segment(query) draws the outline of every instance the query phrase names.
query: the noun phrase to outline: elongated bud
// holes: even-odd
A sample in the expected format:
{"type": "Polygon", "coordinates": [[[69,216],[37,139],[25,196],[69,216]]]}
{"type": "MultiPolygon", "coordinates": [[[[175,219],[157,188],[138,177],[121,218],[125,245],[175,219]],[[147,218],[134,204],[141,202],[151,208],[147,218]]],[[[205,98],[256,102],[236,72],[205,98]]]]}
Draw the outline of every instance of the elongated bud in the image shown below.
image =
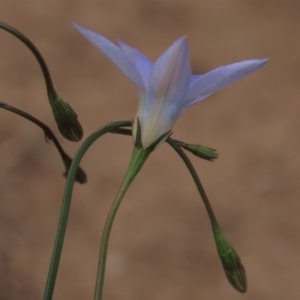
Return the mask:
{"type": "Polygon", "coordinates": [[[77,118],[77,115],[68,103],[64,102],[56,93],[48,94],[50,104],[52,108],[53,113],[60,132],[66,139],[77,142],[80,141],[83,136],[83,130],[77,118]]]}
{"type": "Polygon", "coordinates": [[[218,158],[218,154],[215,149],[200,145],[191,144],[187,144],[182,142],[178,142],[178,145],[185,149],[186,150],[192,153],[196,156],[210,161],[214,161],[213,160],[218,158]]]}
{"type": "Polygon", "coordinates": [[[227,278],[231,285],[238,291],[242,293],[245,293],[247,289],[247,282],[245,270],[238,255],[228,241],[226,237],[223,232],[219,226],[215,225],[213,229],[215,241],[217,246],[218,253],[220,258],[227,278]]]}

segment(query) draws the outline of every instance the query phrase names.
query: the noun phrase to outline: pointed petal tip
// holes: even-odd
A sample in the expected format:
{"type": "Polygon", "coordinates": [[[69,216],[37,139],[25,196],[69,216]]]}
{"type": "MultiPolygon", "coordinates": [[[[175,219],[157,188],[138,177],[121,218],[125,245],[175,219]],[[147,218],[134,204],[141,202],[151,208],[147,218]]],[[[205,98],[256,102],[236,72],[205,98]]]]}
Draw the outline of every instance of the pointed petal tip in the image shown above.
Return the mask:
{"type": "Polygon", "coordinates": [[[82,32],[86,30],[87,29],[85,29],[74,22],[73,23],[74,28],[80,32],[82,32]]]}
{"type": "Polygon", "coordinates": [[[174,41],[170,48],[173,46],[175,46],[175,45],[179,47],[183,45],[183,46],[188,48],[187,37],[185,36],[183,36],[174,41]]]}
{"type": "Polygon", "coordinates": [[[265,58],[261,59],[257,59],[256,61],[257,61],[259,65],[264,66],[269,60],[269,58],[265,58]]]}
{"type": "Polygon", "coordinates": [[[90,30],[86,29],[85,28],[80,26],[74,22],[73,25],[75,29],[87,39],[94,37],[97,35],[96,33],[90,30]]]}
{"type": "Polygon", "coordinates": [[[187,40],[187,36],[183,36],[177,40],[179,42],[187,46],[188,46],[187,40]]]}
{"type": "Polygon", "coordinates": [[[178,50],[184,55],[189,55],[189,47],[187,42],[187,38],[186,36],[182,36],[182,37],[178,39],[170,46],[166,52],[171,49],[176,52],[178,50]]]}
{"type": "MultiPolygon", "coordinates": [[[[267,58],[263,58],[265,59],[256,59],[245,61],[244,62],[245,62],[244,67],[245,65],[245,75],[249,74],[248,73],[246,70],[248,69],[249,73],[253,73],[251,72],[258,70],[264,66],[268,61],[269,59],[267,58]]],[[[243,63],[243,62],[241,62],[241,66],[243,63]]],[[[243,78],[243,75],[242,76],[243,78]]]]}
{"type": "Polygon", "coordinates": [[[240,62],[241,64],[245,63],[245,65],[251,66],[251,64],[254,68],[256,70],[262,67],[267,63],[269,59],[268,58],[265,58],[261,59],[254,59],[246,61],[242,61],[240,62]]]}

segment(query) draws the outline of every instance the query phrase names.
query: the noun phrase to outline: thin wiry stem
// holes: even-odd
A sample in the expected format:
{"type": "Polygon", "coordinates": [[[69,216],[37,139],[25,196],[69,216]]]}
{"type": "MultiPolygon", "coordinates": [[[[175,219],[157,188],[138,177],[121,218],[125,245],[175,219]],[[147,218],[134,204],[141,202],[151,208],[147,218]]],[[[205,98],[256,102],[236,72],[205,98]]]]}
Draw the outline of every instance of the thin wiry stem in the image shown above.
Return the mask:
{"type": "Polygon", "coordinates": [[[36,58],[40,66],[43,73],[48,93],[55,93],[55,91],[49,71],[46,63],[44,59],[39,51],[33,43],[23,34],[19,31],[13,27],[5,23],[0,21],[0,28],[10,33],[23,42],[36,58]]]}
{"type": "MultiPolygon", "coordinates": [[[[64,176],[66,176],[72,161],[71,157],[65,152],[58,140],[50,128],[45,124],[38,119],[27,113],[21,110],[6,103],[2,102],[0,102],[0,108],[2,108],[9,111],[14,113],[30,121],[35,124],[43,130],[45,135],[46,141],[48,140],[52,140],[60,155],[62,159],[66,169],[64,176]]],[[[86,182],[87,181],[87,177],[85,173],[81,167],[79,167],[77,173],[76,177],[76,181],[82,184],[86,182]]]]}
{"type": "Polygon", "coordinates": [[[54,289],[61,255],[64,241],[72,197],[74,181],[76,174],[77,169],[83,156],[93,143],[103,135],[110,132],[118,127],[123,127],[132,125],[130,121],[122,121],[110,123],[98,129],[87,138],[80,147],[75,155],[72,163],[70,167],[66,183],[62,206],[60,216],[59,223],[56,236],[49,270],[44,295],[44,300],[51,300],[53,296],[54,289]]]}
{"type": "Polygon", "coordinates": [[[186,165],[191,174],[192,177],[195,183],[200,194],[208,214],[211,222],[212,226],[213,227],[218,224],[214,213],[204,189],[195,169],[194,168],[191,162],[187,156],[177,143],[177,141],[175,141],[171,138],[168,138],[166,142],[171,146],[182,159],[186,165]]]}
{"type": "Polygon", "coordinates": [[[106,261],[108,246],[110,235],[114,220],[120,205],[124,196],[130,185],[144,164],[152,150],[147,149],[137,148],[135,146],[129,166],[121,186],[117,195],[112,205],[107,218],[104,228],[102,237],[99,257],[96,284],[94,298],[94,300],[101,300],[103,295],[104,281],[106,265],[106,261]]]}

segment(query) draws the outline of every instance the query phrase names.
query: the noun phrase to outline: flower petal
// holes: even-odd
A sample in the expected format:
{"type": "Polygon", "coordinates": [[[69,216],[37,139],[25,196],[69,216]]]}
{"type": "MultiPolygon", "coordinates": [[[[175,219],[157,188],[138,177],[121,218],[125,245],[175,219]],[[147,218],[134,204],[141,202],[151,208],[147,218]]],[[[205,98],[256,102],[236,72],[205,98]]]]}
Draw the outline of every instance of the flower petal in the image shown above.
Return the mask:
{"type": "Polygon", "coordinates": [[[127,76],[131,80],[141,89],[145,89],[143,81],[135,65],[120,48],[105,38],[98,34],[89,30],[85,29],[81,27],[74,23],[74,27],[91,43],[101,52],[127,76]]]}
{"type": "Polygon", "coordinates": [[[265,65],[268,59],[259,59],[255,60],[248,60],[232,64],[218,68],[203,75],[192,83],[187,94],[185,98],[185,108],[207,97],[216,91],[234,82],[255,71],[259,69],[265,65]]]}
{"type": "Polygon", "coordinates": [[[137,114],[141,124],[142,132],[142,138],[143,146],[147,147],[163,134],[171,130],[179,115],[179,111],[181,106],[181,102],[187,92],[191,79],[191,72],[188,54],[189,50],[187,45],[186,38],[181,38],[174,43],[157,61],[154,65],[151,74],[148,88],[145,100],[140,102],[137,114]]]}
{"type": "Polygon", "coordinates": [[[184,98],[189,86],[191,78],[191,69],[188,55],[189,51],[185,36],[184,38],[179,39],[170,46],[167,50],[154,64],[150,78],[148,93],[148,97],[146,105],[150,107],[156,104],[160,106],[163,103],[171,102],[175,105],[184,98]]]}
{"type": "Polygon", "coordinates": [[[126,54],[129,59],[134,63],[136,68],[143,80],[145,86],[147,90],[147,88],[149,80],[153,65],[152,61],[145,56],[137,50],[129,46],[123,42],[119,39],[118,38],[118,43],[120,47],[126,54]]]}

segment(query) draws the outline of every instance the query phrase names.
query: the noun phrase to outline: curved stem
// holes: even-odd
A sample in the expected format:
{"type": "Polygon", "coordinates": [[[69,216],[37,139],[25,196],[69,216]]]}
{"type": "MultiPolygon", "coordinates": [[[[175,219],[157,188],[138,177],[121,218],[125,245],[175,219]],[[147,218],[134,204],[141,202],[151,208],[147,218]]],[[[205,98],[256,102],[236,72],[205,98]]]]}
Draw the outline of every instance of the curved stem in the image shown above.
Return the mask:
{"type": "MultiPolygon", "coordinates": [[[[65,152],[58,140],[50,128],[45,124],[36,118],[29,114],[21,110],[6,103],[2,102],[0,102],[0,108],[2,108],[9,111],[14,113],[30,121],[40,127],[44,132],[47,142],[47,139],[52,140],[60,155],[62,159],[66,169],[66,171],[65,175],[67,174],[72,161],[71,157],[65,152]]],[[[82,168],[80,166],[77,171],[76,181],[82,184],[86,182],[86,175],[82,168]]]]}
{"type": "Polygon", "coordinates": [[[217,220],[214,213],[207,196],[199,178],[191,162],[187,156],[177,143],[176,141],[169,137],[166,141],[177,153],[182,159],[186,165],[191,174],[199,192],[203,200],[205,207],[207,211],[213,228],[218,225],[217,220]]]}
{"type": "Polygon", "coordinates": [[[36,47],[28,38],[19,31],[13,27],[5,23],[0,21],[0,28],[10,33],[24,43],[33,54],[36,58],[40,66],[43,73],[46,84],[48,94],[56,94],[48,68],[44,59],[37,48],[36,47]]]}
{"type": "Polygon", "coordinates": [[[78,167],[82,158],[91,145],[99,138],[103,135],[110,132],[116,128],[121,127],[130,126],[132,121],[122,121],[110,123],[104,126],[97,130],[89,136],[81,146],[74,157],[73,161],[69,170],[63,200],[60,216],[54,247],[51,261],[43,300],[51,300],[53,295],[58,269],[60,259],[66,230],[70,207],[74,183],[74,181],[78,167]]]}
{"type": "Polygon", "coordinates": [[[217,249],[220,258],[222,263],[225,274],[230,284],[238,291],[242,293],[245,293],[247,289],[247,281],[245,269],[241,262],[241,260],[231,244],[230,244],[218,223],[200,180],[192,164],[187,156],[177,143],[172,139],[168,137],[167,141],[173,149],[177,152],[184,162],[189,170],[193,178],[199,192],[202,198],[207,211],[209,216],[217,249]]]}
{"type": "MultiPolygon", "coordinates": [[[[183,143],[179,141],[173,139],[169,137],[166,141],[177,152],[184,162],[189,170],[193,178],[199,192],[202,198],[210,219],[211,224],[216,245],[218,253],[222,263],[225,274],[230,284],[238,291],[242,293],[245,293],[247,289],[247,281],[245,269],[241,262],[240,258],[233,247],[229,242],[218,223],[206,194],[198,176],[192,164],[187,156],[181,148],[183,143]]],[[[111,132],[126,135],[131,135],[131,131],[123,128],[119,128],[111,132]]]]}
{"type": "Polygon", "coordinates": [[[47,91],[48,99],[52,109],[55,120],[58,126],[59,130],[64,137],[69,140],[78,142],[82,138],[83,134],[83,130],[80,123],[77,119],[77,115],[70,105],[64,101],[62,99],[57,93],[54,88],[50,74],[47,66],[45,61],[39,51],[33,43],[24,35],[16,29],[9,25],[3,22],[0,22],[0,28],[10,33],[16,37],[22,42],[26,45],[33,54],[37,60],[42,70],[43,75],[45,80],[47,91]]]}
{"type": "MultiPolygon", "coordinates": [[[[193,166],[191,162],[180,146],[180,141],[173,139],[169,137],[166,141],[177,153],[182,159],[186,165],[191,174],[192,177],[203,200],[204,204],[209,216],[211,223],[214,229],[214,225],[218,225],[217,221],[212,208],[211,206],[208,198],[203,187],[199,178],[196,171],[193,166]]],[[[123,128],[116,128],[116,129],[111,132],[113,133],[131,136],[132,134],[131,130],[123,128]]]]}
{"type": "Polygon", "coordinates": [[[135,148],[125,177],[117,195],[112,205],[107,218],[103,232],[101,243],[97,275],[95,291],[94,300],[102,300],[105,272],[108,244],[112,226],[117,212],[119,207],[126,192],[132,182],[142,167],[152,150],[140,148],[135,148]]]}

